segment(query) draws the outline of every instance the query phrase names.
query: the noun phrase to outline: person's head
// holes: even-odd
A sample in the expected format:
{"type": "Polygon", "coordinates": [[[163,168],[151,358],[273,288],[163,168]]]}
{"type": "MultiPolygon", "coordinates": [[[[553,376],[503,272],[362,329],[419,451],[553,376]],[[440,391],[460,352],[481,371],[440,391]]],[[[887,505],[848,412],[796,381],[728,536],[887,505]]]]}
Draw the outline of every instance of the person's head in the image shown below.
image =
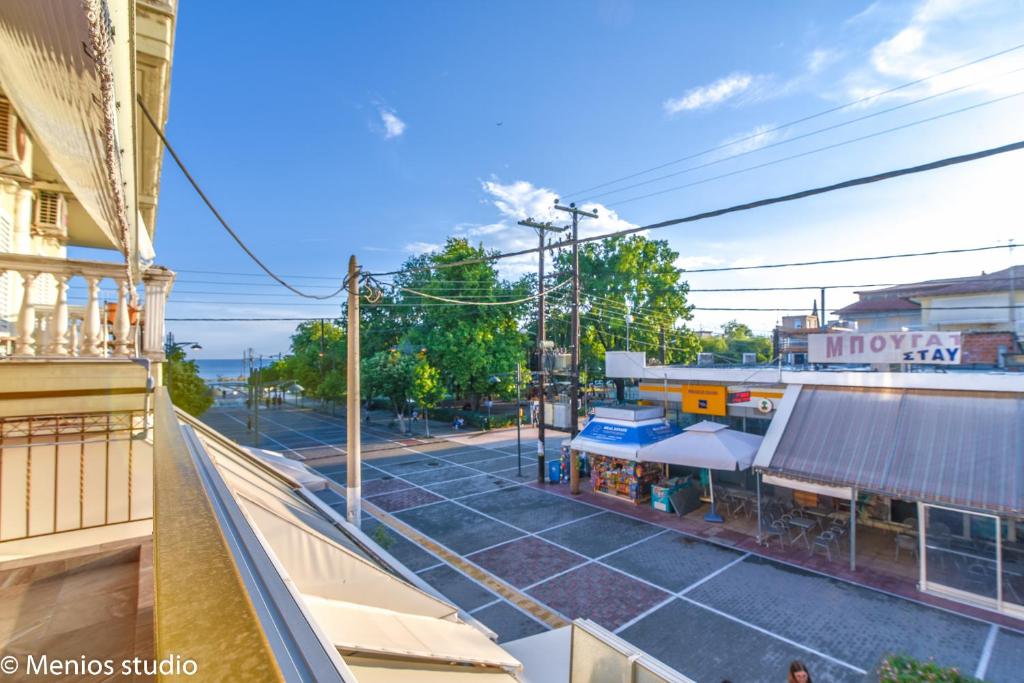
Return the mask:
{"type": "Polygon", "coordinates": [[[805,665],[800,660],[795,660],[790,664],[788,678],[788,683],[812,683],[810,675],[805,665]]]}

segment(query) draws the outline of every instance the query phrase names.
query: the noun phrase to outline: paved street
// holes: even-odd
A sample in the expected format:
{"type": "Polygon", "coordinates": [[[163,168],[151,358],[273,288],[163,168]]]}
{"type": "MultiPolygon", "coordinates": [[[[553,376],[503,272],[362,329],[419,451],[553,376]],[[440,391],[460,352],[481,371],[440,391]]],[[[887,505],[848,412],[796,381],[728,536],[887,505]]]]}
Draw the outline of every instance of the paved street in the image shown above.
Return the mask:
{"type": "MultiPolygon", "coordinates": [[[[501,642],[546,630],[545,622],[468,574],[465,567],[484,571],[566,620],[587,616],[698,681],[780,681],[791,659],[802,659],[818,681],[868,681],[886,653],[900,652],[950,665],[993,682],[1018,681],[1024,666],[1024,634],[697,539],[666,528],[551,493],[532,484],[536,465],[532,456],[523,456],[524,479],[517,476],[515,439],[479,444],[483,437],[459,436],[459,442],[398,443],[386,431],[372,428],[364,432],[363,492],[366,501],[457,556],[458,563],[447,562],[393,528],[380,531],[381,522],[366,514],[363,530],[390,543],[387,550],[463,609],[498,633],[501,642]]],[[[340,419],[285,406],[261,414],[262,446],[312,460],[311,464],[344,488],[346,468],[342,459],[345,433],[340,419]]],[[[244,410],[212,409],[203,419],[229,436],[246,442],[244,410]]],[[[329,490],[321,496],[344,515],[344,499],[329,490]]]]}

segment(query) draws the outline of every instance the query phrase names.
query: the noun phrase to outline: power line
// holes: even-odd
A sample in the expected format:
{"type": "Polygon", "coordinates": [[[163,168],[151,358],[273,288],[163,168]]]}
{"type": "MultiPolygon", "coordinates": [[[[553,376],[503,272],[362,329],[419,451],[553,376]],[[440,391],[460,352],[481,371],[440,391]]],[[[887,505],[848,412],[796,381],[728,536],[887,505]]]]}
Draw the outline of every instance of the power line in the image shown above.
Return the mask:
{"type": "Polygon", "coordinates": [[[283,286],[296,294],[305,298],[316,299],[326,299],[334,297],[345,290],[348,283],[343,281],[336,291],[328,295],[319,295],[308,293],[298,289],[273,272],[244,242],[230,226],[213,204],[190,173],[144,104],[140,93],[137,97],[137,101],[141,110],[175,162],[193,188],[227,232],[249,257],[269,276],[283,286]]]}
{"type": "MultiPolygon", "coordinates": [[[[875,112],[819,129],[723,157],[667,174],[610,190],[588,197],[587,202],[610,195],[651,184],[687,173],[788,144],[880,116],[931,100],[953,94],[991,80],[991,78],[962,85],[943,92],[930,95],[875,112]]],[[[934,120],[934,118],[927,118],[907,125],[888,129],[839,144],[848,144],[934,120]]],[[[831,149],[832,145],[782,159],[770,162],[772,164],[831,149]]],[[[992,78],[1000,78],[1024,71],[1024,66],[999,75],[992,78]]],[[[941,115],[939,118],[963,112],[969,109],[964,109],[941,115]]],[[[721,178],[729,174],[698,181],[702,183],[721,178]]],[[[737,172],[743,172],[763,167],[759,165],[737,172]]],[[[982,106],[999,101],[995,100],[977,105],[982,106]]]]}
{"type": "Polygon", "coordinates": [[[938,120],[970,111],[1024,95],[1024,90],[1018,92],[965,107],[893,127],[836,143],[816,148],[788,156],[692,182],[617,201],[612,205],[617,206],[684,189],[764,168],[770,166],[830,150],[938,120]]]}
{"type": "Polygon", "coordinates": [[[665,163],[581,190],[566,193],[564,197],[573,197],[599,189],[680,163],[694,159],[707,154],[769,134],[845,109],[853,107],[954,72],[1024,48],[1024,42],[1011,47],[918,79],[904,83],[888,89],[788,122],[767,130],[758,132],[739,139],[730,141],[665,163]]]}
{"type": "MultiPolygon", "coordinates": [[[[215,275],[221,275],[247,277],[269,277],[266,273],[233,272],[209,270],[183,269],[177,269],[176,273],[204,274],[215,275]]],[[[337,277],[294,275],[284,274],[283,277],[287,277],[295,279],[328,280],[332,282],[337,282],[337,277]]],[[[251,284],[249,283],[238,283],[241,284],[251,284]]],[[[312,287],[316,285],[307,285],[312,287]]]]}
{"type": "MultiPolygon", "coordinates": [[[[944,168],[1024,149],[1024,140],[996,147],[946,158],[923,164],[852,179],[841,182],[690,215],[684,217],[580,239],[580,243],[592,242],[704,220],[725,215],[792,201],[836,191],[944,168]]],[[[821,260],[813,262],[762,266],[738,266],[714,269],[691,269],[683,272],[720,272],[770,267],[783,267],[864,261],[978,251],[991,249],[1012,248],[1011,244],[971,249],[962,249],[834,260],[821,260]]],[[[453,267],[483,263],[540,252],[540,247],[511,252],[499,253],[491,256],[474,258],[422,267],[371,274],[375,276],[385,276],[444,269],[453,267]]],[[[568,246],[564,241],[545,246],[545,251],[568,246]]]]}

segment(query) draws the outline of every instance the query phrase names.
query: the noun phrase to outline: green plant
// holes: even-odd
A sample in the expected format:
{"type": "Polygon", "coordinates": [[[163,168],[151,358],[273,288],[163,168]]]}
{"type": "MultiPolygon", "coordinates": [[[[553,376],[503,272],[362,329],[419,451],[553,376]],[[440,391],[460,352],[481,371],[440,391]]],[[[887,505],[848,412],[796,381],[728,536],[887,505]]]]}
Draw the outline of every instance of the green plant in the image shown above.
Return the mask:
{"type": "Polygon", "coordinates": [[[382,548],[386,550],[394,544],[395,540],[393,536],[389,532],[386,527],[382,525],[378,525],[372,535],[372,539],[382,548]]]}
{"type": "Polygon", "coordinates": [[[879,670],[879,683],[912,683],[925,682],[948,683],[982,683],[978,679],[962,674],[958,669],[942,667],[931,660],[924,662],[905,655],[890,655],[883,662],[879,670]]]}

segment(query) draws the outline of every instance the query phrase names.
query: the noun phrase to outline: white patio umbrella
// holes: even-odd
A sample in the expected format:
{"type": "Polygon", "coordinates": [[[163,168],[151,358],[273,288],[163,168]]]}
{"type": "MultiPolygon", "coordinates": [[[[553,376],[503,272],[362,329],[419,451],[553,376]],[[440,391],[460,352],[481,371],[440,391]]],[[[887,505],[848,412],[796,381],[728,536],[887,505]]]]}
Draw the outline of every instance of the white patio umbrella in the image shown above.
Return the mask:
{"type": "Polygon", "coordinates": [[[722,522],[722,518],[716,514],[713,481],[710,470],[738,471],[750,468],[764,437],[731,430],[725,425],[707,421],[703,421],[687,428],[680,434],[642,448],[637,452],[637,459],[641,460],[705,468],[709,470],[709,487],[711,491],[711,512],[705,516],[706,521],[722,522]]]}

